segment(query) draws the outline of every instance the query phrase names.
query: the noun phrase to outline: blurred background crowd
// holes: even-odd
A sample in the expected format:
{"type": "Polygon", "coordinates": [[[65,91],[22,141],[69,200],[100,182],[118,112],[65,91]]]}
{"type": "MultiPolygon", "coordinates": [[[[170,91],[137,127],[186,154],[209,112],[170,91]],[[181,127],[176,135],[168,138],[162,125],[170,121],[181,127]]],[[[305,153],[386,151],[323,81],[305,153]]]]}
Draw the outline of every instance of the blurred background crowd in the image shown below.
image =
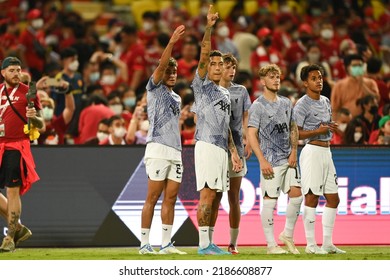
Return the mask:
{"type": "Polygon", "coordinates": [[[235,55],[239,62],[235,82],[244,85],[247,89],[253,102],[262,92],[257,73],[258,69],[267,63],[276,63],[283,71],[280,94],[296,102],[304,93],[299,74],[301,68],[310,63],[323,65],[325,76],[323,94],[331,100],[334,120],[340,124],[332,140],[333,145],[390,145],[390,0],[332,0],[214,0],[161,0],[65,1],[56,0],[36,1],[14,0],[0,0],[0,61],[9,56],[17,56],[23,63],[23,82],[37,81],[47,128],[35,144],[42,145],[120,145],[145,144],[148,128],[147,107],[145,85],[157,65],[162,52],[175,28],[182,23],[186,26],[186,36],[174,46],[173,56],[178,60],[178,79],[174,91],[182,97],[182,116],[181,123],[183,144],[194,144],[195,123],[191,107],[194,100],[192,90],[190,86],[196,69],[209,5],[213,4],[221,16],[212,33],[212,47],[225,53],[229,52],[235,55]],[[56,82],[64,79],[70,86],[66,93],[56,82]]]}

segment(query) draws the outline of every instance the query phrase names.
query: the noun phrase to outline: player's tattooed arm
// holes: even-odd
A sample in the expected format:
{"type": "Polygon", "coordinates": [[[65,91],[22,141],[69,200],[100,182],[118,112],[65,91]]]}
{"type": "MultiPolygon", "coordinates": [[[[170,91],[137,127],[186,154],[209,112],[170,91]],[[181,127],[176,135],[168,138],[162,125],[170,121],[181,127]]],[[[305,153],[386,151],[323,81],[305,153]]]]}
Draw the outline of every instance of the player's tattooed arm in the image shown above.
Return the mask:
{"type": "Polygon", "coordinates": [[[292,121],[290,125],[290,138],[292,149],[295,149],[295,151],[298,147],[299,134],[298,127],[296,123],[297,122],[292,121]]]}

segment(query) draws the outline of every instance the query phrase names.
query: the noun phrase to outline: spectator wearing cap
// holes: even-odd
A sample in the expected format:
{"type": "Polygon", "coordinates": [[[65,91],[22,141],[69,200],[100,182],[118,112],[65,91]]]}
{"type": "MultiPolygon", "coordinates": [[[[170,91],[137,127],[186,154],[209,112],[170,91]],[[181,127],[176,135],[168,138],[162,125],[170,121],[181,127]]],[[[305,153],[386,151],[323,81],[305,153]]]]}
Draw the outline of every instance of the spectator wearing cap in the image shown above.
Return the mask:
{"type": "MultiPolygon", "coordinates": [[[[72,119],[75,109],[75,105],[74,98],[69,89],[69,83],[65,81],[61,81],[60,87],[64,90],[65,94],[65,107],[62,113],[58,117],[54,113],[55,107],[55,103],[53,99],[47,96],[40,99],[41,104],[42,108],[42,116],[45,122],[46,130],[42,132],[38,140],[38,144],[43,145],[60,145],[64,144],[64,136],[72,119]]],[[[47,79],[47,76],[40,79],[47,79]]]]}
{"type": "Polygon", "coordinates": [[[0,192],[0,216],[5,219],[8,229],[0,247],[0,253],[13,252],[19,241],[25,240],[31,236],[31,231],[20,223],[22,210],[21,195],[25,194],[31,187],[33,183],[39,180],[38,174],[36,173],[34,159],[31,151],[30,140],[35,140],[36,135],[36,129],[44,129],[45,125],[40,113],[41,107],[38,97],[31,98],[26,96],[29,91],[29,87],[20,82],[21,62],[17,57],[7,57],[2,61],[1,68],[1,74],[4,79],[4,83],[0,84],[0,164],[0,189],[5,189],[6,193],[6,197],[0,192]],[[33,106],[28,106],[31,102],[33,106]],[[25,132],[28,127],[27,135],[25,132]]]}
{"type": "Polygon", "coordinates": [[[298,31],[299,36],[297,41],[292,42],[291,46],[287,50],[284,58],[286,62],[290,65],[290,70],[294,72],[294,69],[300,60],[301,61],[306,55],[308,43],[309,44],[312,42],[313,38],[313,34],[312,27],[308,24],[304,23],[299,26],[298,31]]]}
{"type": "Polygon", "coordinates": [[[122,28],[119,34],[119,43],[122,50],[119,57],[127,66],[128,72],[128,84],[131,90],[133,90],[136,94],[143,89],[140,87],[142,83],[146,78],[146,73],[145,48],[143,44],[139,42],[139,39],[137,35],[137,30],[134,26],[126,25],[122,27],[122,28]]]}
{"type": "Polygon", "coordinates": [[[380,145],[390,145],[390,115],[385,115],[379,120],[378,125],[379,129],[373,132],[370,137],[369,142],[369,144],[380,145]]]}
{"type": "Polygon", "coordinates": [[[34,81],[39,80],[42,75],[46,61],[46,57],[45,36],[43,29],[44,22],[41,11],[37,9],[31,9],[27,14],[26,18],[28,22],[26,27],[21,33],[19,39],[20,44],[24,55],[22,58],[30,72],[34,81]]]}
{"type": "Polygon", "coordinates": [[[277,49],[273,47],[272,37],[272,32],[268,27],[263,27],[258,30],[256,34],[259,40],[259,44],[256,49],[252,51],[250,60],[251,64],[251,70],[253,78],[254,91],[259,90],[260,83],[255,73],[258,73],[259,69],[264,66],[268,64],[275,64],[279,66],[282,71],[282,75],[287,73],[286,65],[281,53],[277,49]]]}
{"type": "Polygon", "coordinates": [[[362,57],[357,54],[346,55],[344,59],[344,63],[347,73],[347,77],[336,82],[335,83],[332,89],[331,96],[331,105],[333,113],[337,112],[341,107],[347,108],[351,113],[354,118],[363,112],[361,108],[357,103],[357,100],[367,95],[373,95],[378,100],[380,100],[379,90],[377,85],[373,79],[365,77],[364,62],[362,57]]]}

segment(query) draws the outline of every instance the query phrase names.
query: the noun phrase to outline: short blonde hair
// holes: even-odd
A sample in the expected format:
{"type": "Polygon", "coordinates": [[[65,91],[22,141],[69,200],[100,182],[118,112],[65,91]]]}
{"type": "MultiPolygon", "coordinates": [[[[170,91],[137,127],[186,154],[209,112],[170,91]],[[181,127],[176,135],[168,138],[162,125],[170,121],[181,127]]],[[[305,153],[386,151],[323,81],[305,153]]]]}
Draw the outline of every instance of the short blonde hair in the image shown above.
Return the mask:
{"type": "Polygon", "coordinates": [[[259,77],[262,78],[266,77],[269,73],[276,73],[280,75],[281,75],[281,69],[275,64],[268,64],[268,65],[261,67],[258,72],[259,77]]]}

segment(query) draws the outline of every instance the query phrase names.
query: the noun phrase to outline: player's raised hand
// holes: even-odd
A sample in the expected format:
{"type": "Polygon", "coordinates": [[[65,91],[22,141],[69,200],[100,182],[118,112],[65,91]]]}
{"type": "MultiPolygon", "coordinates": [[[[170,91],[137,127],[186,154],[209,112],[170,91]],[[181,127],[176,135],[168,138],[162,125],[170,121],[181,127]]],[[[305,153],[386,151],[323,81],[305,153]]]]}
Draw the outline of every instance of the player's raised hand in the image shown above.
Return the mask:
{"type": "Polygon", "coordinates": [[[177,27],[173,33],[170,39],[170,42],[175,43],[184,35],[185,31],[185,26],[183,25],[181,25],[177,27]]]}
{"type": "Polygon", "coordinates": [[[210,5],[209,8],[207,16],[207,26],[210,27],[214,26],[214,25],[219,17],[218,12],[214,13],[213,13],[212,9],[213,11],[213,5],[210,5]]]}

